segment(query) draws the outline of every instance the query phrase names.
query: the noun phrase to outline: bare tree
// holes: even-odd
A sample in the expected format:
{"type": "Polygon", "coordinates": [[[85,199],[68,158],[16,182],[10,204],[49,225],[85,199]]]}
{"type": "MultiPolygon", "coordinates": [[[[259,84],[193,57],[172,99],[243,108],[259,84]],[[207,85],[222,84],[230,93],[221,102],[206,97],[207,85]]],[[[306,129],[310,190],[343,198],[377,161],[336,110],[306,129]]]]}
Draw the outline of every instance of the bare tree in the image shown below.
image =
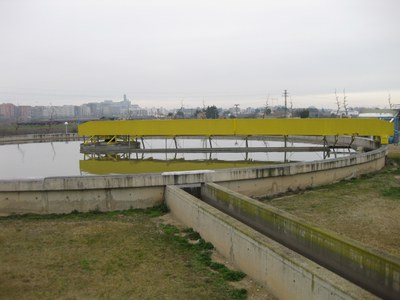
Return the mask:
{"type": "Polygon", "coordinates": [[[293,101],[291,95],[290,97],[290,112],[291,118],[293,115],[293,101]]]}
{"type": "Polygon", "coordinates": [[[393,105],[391,101],[391,95],[389,92],[388,96],[389,108],[392,109],[393,109],[393,105]]]}
{"type": "Polygon", "coordinates": [[[340,110],[341,106],[339,99],[339,95],[338,97],[337,92],[335,88],[335,94],[337,109],[336,115],[339,115],[340,110]]]}
{"type": "Polygon", "coordinates": [[[345,110],[345,115],[348,116],[348,107],[347,98],[345,93],[345,89],[343,89],[343,106],[345,110]]]}

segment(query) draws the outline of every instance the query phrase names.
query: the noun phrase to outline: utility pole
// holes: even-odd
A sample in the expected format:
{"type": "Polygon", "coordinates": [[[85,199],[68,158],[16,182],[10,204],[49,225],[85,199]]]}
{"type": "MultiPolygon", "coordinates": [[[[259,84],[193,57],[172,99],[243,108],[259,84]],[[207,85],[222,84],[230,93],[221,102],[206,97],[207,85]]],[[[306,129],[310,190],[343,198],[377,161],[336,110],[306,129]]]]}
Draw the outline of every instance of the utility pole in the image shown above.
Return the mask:
{"type": "Polygon", "coordinates": [[[287,100],[288,94],[287,90],[284,90],[284,94],[283,94],[285,101],[285,118],[287,118],[287,100]]]}
{"type": "Polygon", "coordinates": [[[266,117],[269,103],[269,96],[268,94],[267,99],[265,105],[265,110],[264,111],[263,118],[265,118],[266,117]]]}

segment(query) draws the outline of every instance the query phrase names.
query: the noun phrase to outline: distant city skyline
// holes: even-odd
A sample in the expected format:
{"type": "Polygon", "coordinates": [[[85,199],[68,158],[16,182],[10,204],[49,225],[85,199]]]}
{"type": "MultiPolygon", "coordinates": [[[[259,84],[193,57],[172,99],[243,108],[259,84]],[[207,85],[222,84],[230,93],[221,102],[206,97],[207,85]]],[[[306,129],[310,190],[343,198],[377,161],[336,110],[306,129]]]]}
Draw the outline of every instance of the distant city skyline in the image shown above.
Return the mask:
{"type": "Polygon", "coordinates": [[[187,107],[201,107],[205,104],[226,107],[239,103],[241,107],[265,105],[268,94],[275,104],[283,103],[282,91],[287,89],[295,107],[335,108],[335,88],[341,98],[345,88],[349,106],[387,107],[389,92],[393,103],[400,103],[400,37],[398,33],[400,4],[399,0],[283,0],[279,1],[245,0],[219,0],[215,1],[173,0],[128,1],[124,0],[2,0],[0,4],[0,34],[2,41],[0,52],[0,102],[8,102],[17,105],[78,105],[110,99],[118,102],[125,93],[132,102],[144,107],[178,107],[182,104],[187,107]]]}
{"type": "MultiPolygon", "coordinates": [[[[156,98],[151,98],[137,97],[127,94],[127,97],[132,103],[144,108],[161,107],[168,109],[183,107],[199,107],[215,105],[219,107],[226,108],[232,107],[236,104],[243,108],[250,107],[263,107],[267,104],[270,106],[284,106],[283,90],[281,94],[258,95],[254,94],[250,96],[242,95],[191,96],[171,97],[167,95],[159,96],[160,100],[156,98]]],[[[11,97],[15,101],[7,101],[7,98],[0,96],[0,103],[11,103],[15,105],[45,106],[58,105],[56,106],[69,105],[80,105],[93,102],[101,102],[107,100],[118,101],[122,101],[125,94],[104,96],[90,95],[83,96],[75,95],[62,95],[50,94],[45,96],[37,96],[32,100],[25,100],[23,95],[11,97]]],[[[345,96],[349,107],[366,107],[389,108],[389,97],[392,104],[400,104],[400,92],[375,92],[353,93],[341,90],[337,90],[337,95],[342,105],[345,96]]],[[[333,109],[337,109],[335,92],[327,94],[311,95],[294,95],[288,90],[289,95],[288,102],[288,107],[292,103],[293,107],[298,108],[304,108],[311,107],[333,109]]]]}
{"type": "Polygon", "coordinates": [[[145,108],[131,102],[125,93],[120,101],[107,100],[96,102],[85,103],[81,105],[57,105],[43,106],[15,105],[11,103],[0,103],[0,122],[42,122],[48,120],[73,120],[102,119],[106,118],[111,119],[150,119],[154,118],[161,119],[214,118],[229,118],[233,117],[256,118],[279,118],[286,117],[303,118],[307,117],[314,118],[339,117],[363,117],[392,118],[398,109],[400,109],[400,105],[394,105],[392,109],[372,109],[364,107],[351,107],[348,102],[346,95],[341,102],[338,95],[338,102],[335,109],[310,107],[295,107],[285,91],[285,95],[287,100],[287,107],[273,101],[262,106],[246,106],[240,107],[239,102],[227,108],[206,105],[192,107],[184,106],[182,101],[180,106],[169,109],[162,107],[157,107],[145,108]]]}

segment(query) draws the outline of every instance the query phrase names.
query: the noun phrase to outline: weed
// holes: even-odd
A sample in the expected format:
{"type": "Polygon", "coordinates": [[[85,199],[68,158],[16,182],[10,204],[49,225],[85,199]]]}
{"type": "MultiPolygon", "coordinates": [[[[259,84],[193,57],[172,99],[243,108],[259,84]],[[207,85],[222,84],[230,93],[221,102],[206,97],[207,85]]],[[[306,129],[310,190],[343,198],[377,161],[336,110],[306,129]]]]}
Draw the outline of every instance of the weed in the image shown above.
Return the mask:
{"type": "Polygon", "coordinates": [[[225,269],[224,269],[220,272],[225,280],[232,281],[239,281],[246,277],[246,274],[240,271],[235,271],[229,270],[229,269],[225,267],[225,269]]]}
{"type": "Polygon", "coordinates": [[[231,299],[236,300],[243,300],[247,299],[247,290],[242,288],[243,289],[235,289],[229,293],[231,294],[230,295],[231,299]]]}
{"type": "Polygon", "coordinates": [[[69,213],[55,214],[34,214],[30,213],[26,214],[13,214],[6,216],[0,217],[0,221],[3,220],[46,220],[69,219],[88,219],[90,220],[100,218],[112,218],[116,216],[122,215],[126,216],[142,214],[148,215],[151,218],[160,216],[166,213],[165,209],[166,208],[162,205],[156,207],[145,209],[133,209],[131,208],[127,210],[115,211],[106,212],[102,211],[97,207],[93,209],[88,212],[80,212],[75,209],[69,213]]]}
{"type": "Polygon", "coordinates": [[[222,270],[225,266],[223,264],[214,262],[211,262],[209,265],[210,268],[216,271],[218,271],[222,270]]]}
{"type": "Polygon", "coordinates": [[[400,200],[400,187],[391,187],[387,189],[385,189],[382,193],[382,195],[386,197],[392,198],[396,200],[400,200]]]}
{"type": "Polygon", "coordinates": [[[222,275],[225,280],[230,281],[239,281],[243,279],[246,275],[245,273],[238,271],[234,271],[229,269],[224,265],[219,263],[211,262],[210,262],[209,266],[212,270],[216,271],[222,275]]]}
{"type": "Polygon", "coordinates": [[[198,249],[201,250],[213,250],[214,248],[214,247],[211,242],[206,242],[204,239],[200,238],[197,244],[193,244],[193,247],[198,249]]]}
{"type": "Polygon", "coordinates": [[[168,224],[162,224],[162,226],[163,230],[166,235],[175,235],[179,233],[179,229],[175,226],[168,224]]]}
{"type": "Polygon", "coordinates": [[[84,271],[92,271],[93,269],[93,263],[95,262],[87,259],[81,259],[79,262],[79,263],[81,267],[84,271]]]}
{"type": "Polygon", "coordinates": [[[188,229],[184,229],[183,232],[186,233],[186,237],[191,240],[197,240],[201,239],[201,237],[199,233],[194,231],[192,228],[186,228],[188,229]]]}
{"type": "Polygon", "coordinates": [[[206,266],[210,266],[211,262],[212,262],[211,257],[211,251],[201,251],[197,256],[198,261],[205,265],[206,266]]]}
{"type": "Polygon", "coordinates": [[[163,204],[160,205],[155,207],[149,208],[148,208],[142,211],[145,213],[145,214],[150,216],[151,218],[158,217],[165,214],[169,212],[169,210],[164,201],[163,204]]]}
{"type": "MultiPolygon", "coordinates": [[[[194,256],[197,262],[206,267],[207,267],[216,272],[221,276],[223,280],[228,281],[239,281],[247,275],[244,273],[239,271],[235,271],[231,270],[221,263],[213,262],[211,258],[212,251],[215,247],[210,243],[201,238],[200,234],[195,231],[191,228],[187,228],[181,231],[186,234],[182,237],[179,233],[179,229],[174,226],[170,225],[162,225],[165,234],[173,238],[173,240],[181,246],[186,248],[190,251],[194,251],[194,256]],[[189,240],[198,240],[198,243],[189,243],[189,240]]],[[[231,295],[232,299],[246,299],[247,295],[247,291],[243,289],[241,290],[232,290],[231,295]]]]}
{"type": "Polygon", "coordinates": [[[167,206],[165,201],[163,201],[163,203],[157,208],[161,209],[159,210],[164,213],[168,213],[170,211],[168,207],[169,206],[167,206]]]}

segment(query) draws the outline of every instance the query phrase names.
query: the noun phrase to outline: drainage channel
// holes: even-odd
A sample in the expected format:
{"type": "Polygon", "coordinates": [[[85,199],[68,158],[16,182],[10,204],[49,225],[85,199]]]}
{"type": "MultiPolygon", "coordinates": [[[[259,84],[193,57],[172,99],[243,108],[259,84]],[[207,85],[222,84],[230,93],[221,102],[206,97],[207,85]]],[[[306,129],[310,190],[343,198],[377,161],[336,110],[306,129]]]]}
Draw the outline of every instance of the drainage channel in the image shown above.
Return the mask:
{"type": "Polygon", "coordinates": [[[311,260],[368,291],[384,299],[400,299],[400,260],[396,257],[376,252],[352,240],[343,238],[332,232],[309,224],[289,214],[232,191],[216,184],[210,183],[201,185],[181,187],[186,192],[254,229],[255,230],[303,256],[311,260]]]}

